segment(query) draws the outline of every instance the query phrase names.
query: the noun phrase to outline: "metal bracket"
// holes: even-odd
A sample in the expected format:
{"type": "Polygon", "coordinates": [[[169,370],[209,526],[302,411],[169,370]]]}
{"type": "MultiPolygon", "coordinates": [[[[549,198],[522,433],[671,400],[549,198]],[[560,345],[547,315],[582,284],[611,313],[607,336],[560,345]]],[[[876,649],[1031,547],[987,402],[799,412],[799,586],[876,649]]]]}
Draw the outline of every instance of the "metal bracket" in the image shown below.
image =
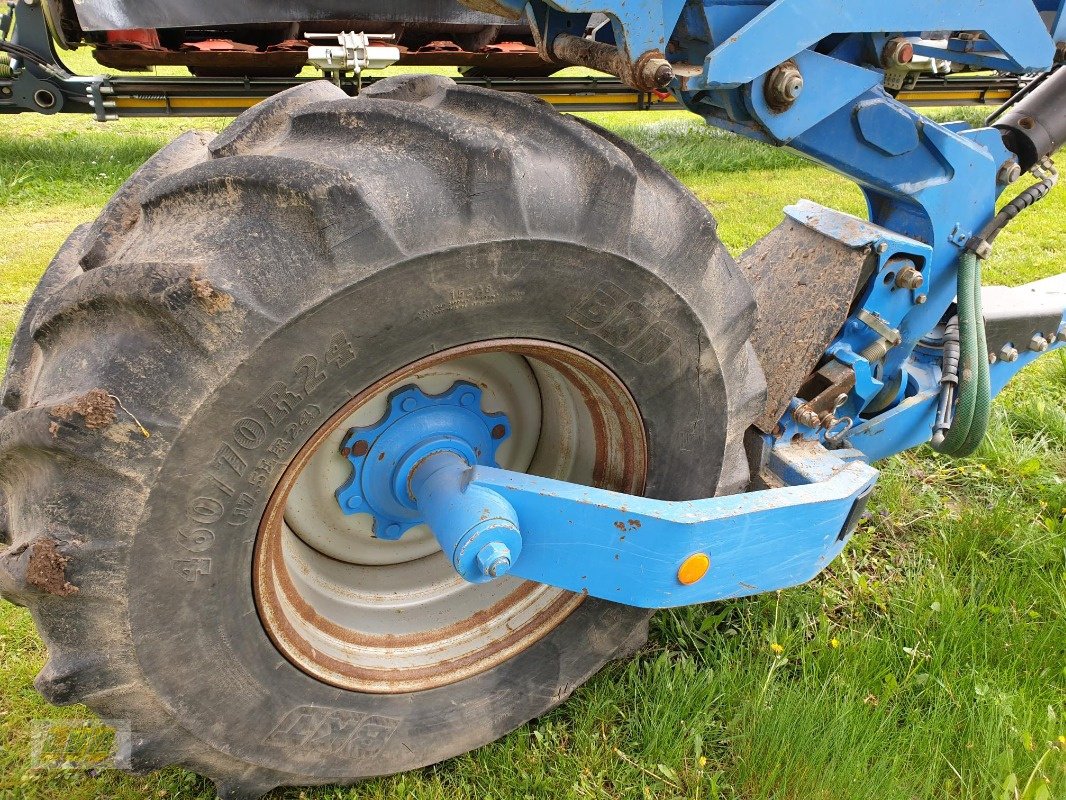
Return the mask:
{"type": "Polygon", "coordinates": [[[840,553],[854,530],[879,472],[849,453],[830,453],[816,443],[802,442],[771,450],[767,467],[779,487],[739,495],[684,502],[657,501],[492,468],[472,468],[467,485],[496,492],[516,510],[522,537],[522,552],[509,574],[626,604],[649,608],[673,607],[743,596],[789,587],[812,579],[840,553]]]}
{"type": "Polygon", "coordinates": [[[97,121],[114,121],[118,119],[115,100],[112,98],[113,90],[106,76],[96,76],[86,87],[86,94],[97,121]]]}
{"type": "Polygon", "coordinates": [[[337,78],[345,73],[351,72],[358,77],[364,69],[382,69],[395,63],[401,57],[398,47],[383,45],[372,45],[370,40],[392,40],[396,36],[392,34],[375,34],[371,37],[362,32],[349,31],[336,33],[306,33],[308,39],[337,41],[332,45],[313,45],[308,48],[307,60],[310,65],[318,67],[326,74],[337,78]]]}
{"type": "Polygon", "coordinates": [[[1017,287],[987,286],[982,289],[983,313],[990,360],[1014,362],[1026,351],[1040,353],[1066,340],[1066,333],[1062,330],[1066,322],[1066,273],[1048,279],[1017,287]]]}

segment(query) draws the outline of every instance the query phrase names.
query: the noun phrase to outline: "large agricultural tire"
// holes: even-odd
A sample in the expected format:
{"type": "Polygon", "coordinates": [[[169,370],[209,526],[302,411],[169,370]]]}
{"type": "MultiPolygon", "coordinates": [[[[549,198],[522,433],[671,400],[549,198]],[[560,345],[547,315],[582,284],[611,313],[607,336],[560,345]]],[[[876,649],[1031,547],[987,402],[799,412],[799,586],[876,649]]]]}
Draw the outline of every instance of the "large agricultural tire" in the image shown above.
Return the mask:
{"type": "MultiPolygon", "coordinates": [[[[511,384],[538,386],[532,438],[541,472],[672,500],[742,491],[748,482],[743,434],[762,407],[763,379],[749,343],[755,303],[740,271],[718,241],[712,218],[691,194],[642,153],[533,99],[458,86],[443,77],[398,77],[378,84],[355,100],[323,81],[296,87],[258,105],[213,139],[190,132],[155,155],[120,190],[92,226],[82,226],[63,245],[28,306],[12,347],[0,420],[0,481],[10,546],[0,555],[0,592],[30,609],[49,658],[35,686],[53,704],[84,703],[107,719],[128,721],[132,734],[120,765],[138,772],[178,763],[215,780],[221,797],[255,797],[277,785],[345,783],[429,765],[492,741],[559,704],[606,662],[633,652],[646,639],[648,612],[514,581],[505,604],[486,611],[452,574],[454,606],[433,605],[443,616],[470,609],[474,622],[509,614],[522,591],[542,604],[521,637],[488,629],[483,650],[429,657],[406,639],[335,630],[313,609],[292,610],[291,515],[342,564],[345,575],[409,577],[414,567],[447,560],[439,552],[409,554],[407,562],[381,547],[425,547],[426,537],[383,544],[361,530],[349,535],[359,553],[348,562],[329,549],[335,529],[314,527],[318,516],[335,514],[330,471],[310,508],[297,487],[325,441],[332,448],[357,409],[372,421],[380,394],[400,380],[446,381],[473,372],[487,387],[501,369],[500,403],[523,406],[511,384]],[[350,648],[357,665],[328,660],[314,642],[350,648]],[[556,468],[557,451],[575,450],[570,466],[556,468]]],[[[328,595],[338,613],[378,619],[387,591],[347,610],[345,595],[328,595]]]]}

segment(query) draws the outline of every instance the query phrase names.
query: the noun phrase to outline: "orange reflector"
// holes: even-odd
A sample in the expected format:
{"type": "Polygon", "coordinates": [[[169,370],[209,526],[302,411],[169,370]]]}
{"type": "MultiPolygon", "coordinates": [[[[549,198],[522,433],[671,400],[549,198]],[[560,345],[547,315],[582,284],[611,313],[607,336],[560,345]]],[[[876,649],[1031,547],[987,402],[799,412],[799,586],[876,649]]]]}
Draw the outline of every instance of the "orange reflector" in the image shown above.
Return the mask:
{"type": "Polygon", "coordinates": [[[677,575],[679,582],[684,585],[690,585],[695,583],[702,579],[706,574],[710,565],[710,559],[705,553],[695,553],[684,560],[679,569],[677,575]]]}

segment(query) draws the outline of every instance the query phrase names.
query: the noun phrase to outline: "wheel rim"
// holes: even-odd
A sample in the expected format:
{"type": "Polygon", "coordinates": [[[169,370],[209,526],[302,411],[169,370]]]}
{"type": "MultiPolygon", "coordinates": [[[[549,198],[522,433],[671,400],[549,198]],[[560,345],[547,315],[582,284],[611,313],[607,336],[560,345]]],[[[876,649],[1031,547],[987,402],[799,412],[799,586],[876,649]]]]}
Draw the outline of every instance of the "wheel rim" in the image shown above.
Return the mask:
{"type": "Polygon", "coordinates": [[[477,585],[466,583],[454,570],[431,533],[423,526],[409,530],[398,542],[374,539],[369,515],[344,516],[333,496],[352,468],[339,449],[347,429],[375,423],[383,414],[390,391],[413,382],[429,394],[439,394],[458,380],[467,380],[483,388],[482,410],[506,413],[513,433],[499,448],[498,463],[505,468],[640,495],[645,483],[647,448],[642,420],[632,397],[617,377],[600,363],[569,347],[540,341],[511,339],[476,343],[446,350],[396,371],[353,397],[324,424],[296,455],[270,498],[258,531],[253,578],[260,618],[271,640],[292,664],[321,681],[354,691],[389,693],[417,691],[444,685],[476,675],[516,655],[550,633],[580,605],[584,596],[508,577],[477,585]]]}

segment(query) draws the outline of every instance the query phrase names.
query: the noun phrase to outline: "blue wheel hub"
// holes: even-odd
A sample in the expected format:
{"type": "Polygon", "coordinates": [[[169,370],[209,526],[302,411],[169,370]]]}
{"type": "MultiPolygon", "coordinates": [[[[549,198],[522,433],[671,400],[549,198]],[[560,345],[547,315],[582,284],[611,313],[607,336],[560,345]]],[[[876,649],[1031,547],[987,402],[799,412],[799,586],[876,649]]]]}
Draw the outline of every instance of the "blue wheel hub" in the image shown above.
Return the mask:
{"type": "Polygon", "coordinates": [[[342,453],[352,465],[352,476],[335,494],[344,514],[371,514],[374,534],[378,539],[395,540],[416,525],[428,524],[459,573],[468,580],[479,583],[506,573],[522,547],[516,515],[512,507],[496,493],[466,488],[465,474],[473,466],[495,467],[498,447],[511,433],[507,416],[482,411],[482,389],[467,381],[458,381],[441,395],[428,395],[412,384],[390,394],[385,415],[372,426],[351,429],[342,442],[342,453]]]}

